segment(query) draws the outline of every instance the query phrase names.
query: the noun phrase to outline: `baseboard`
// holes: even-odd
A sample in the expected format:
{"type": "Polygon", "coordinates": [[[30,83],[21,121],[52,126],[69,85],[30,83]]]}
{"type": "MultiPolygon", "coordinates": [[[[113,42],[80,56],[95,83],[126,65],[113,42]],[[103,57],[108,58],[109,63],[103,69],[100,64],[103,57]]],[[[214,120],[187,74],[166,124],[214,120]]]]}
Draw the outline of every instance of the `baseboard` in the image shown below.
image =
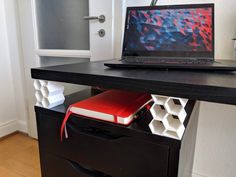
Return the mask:
{"type": "Polygon", "coordinates": [[[13,120],[11,121],[9,121],[0,125],[0,138],[1,138],[8,135],[13,133],[17,131],[24,133],[26,133],[27,135],[28,131],[27,124],[25,121],[21,121],[13,120]]]}
{"type": "Polygon", "coordinates": [[[0,138],[8,135],[12,133],[17,131],[18,129],[18,124],[17,120],[14,120],[10,121],[0,125],[0,138]]]}
{"type": "Polygon", "coordinates": [[[18,126],[18,129],[16,129],[20,132],[25,133],[27,134],[28,132],[28,127],[26,121],[23,121],[21,120],[17,122],[18,126]]]}

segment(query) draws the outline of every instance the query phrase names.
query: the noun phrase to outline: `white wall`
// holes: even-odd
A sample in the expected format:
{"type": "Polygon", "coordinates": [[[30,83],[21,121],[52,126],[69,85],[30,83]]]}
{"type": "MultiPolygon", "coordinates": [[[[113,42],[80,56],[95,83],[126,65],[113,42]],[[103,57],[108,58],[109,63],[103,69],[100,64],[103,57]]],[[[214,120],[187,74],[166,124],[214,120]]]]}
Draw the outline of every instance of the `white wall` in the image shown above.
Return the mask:
{"type": "Polygon", "coordinates": [[[15,96],[15,100],[17,113],[18,121],[18,130],[23,132],[27,132],[27,116],[28,118],[27,111],[26,103],[27,101],[25,95],[25,88],[24,90],[25,82],[23,62],[23,56],[22,52],[21,41],[18,14],[18,9],[17,4],[15,0],[4,0],[5,4],[6,24],[7,30],[8,44],[9,48],[11,65],[12,71],[13,81],[15,96]]]}
{"type": "MultiPolygon", "coordinates": [[[[194,177],[232,177],[236,176],[236,162],[234,152],[236,148],[236,133],[234,133],[236,128],[236,106],[224,105],[212,103],[201,102],[200,114],[195,155],[193,174],[194,177]]],[[[234,53],[232,38],[236,37],[236,0],[203,0],[199,1],[191,0],[175,0],[174,4],[193,3],[215,3],[215,14],[216,12],[215,21],[215,34],[216,38],[215,40],[216,58],[221,59],[234,59],[234,53]]],[[[130,6],[149,5],[150,1],[146,0],[124,0],[124,6],[130,6]]],[[[121,36],[124,28],[122,23],[121,16],[125,14],[124,12],[116,13],[116,20],[121,24],[117,24],[116,35],[121,36]]],[[[121,54],[121,38],[116,38],[116,57],[119,58],[121,54]]],[[[164,4],[173,4],[173,0],[159,0],[157,5],[164,4]]]]}
{"type": "Polygon", "coordinates": [[[198,127],[197,142],[195,152],[194,171],[195,177],[202,177],[200,176],[209,177],[236,177],[236,169],[235,171],[236,163],[235,153],[236,145],[236,135],[235,131],[236,127],[236,106],[217,104],[202,102],[200,112],[200,117],[198,127]]]}
{"type": "MultiPolygon", "coordinates": [[[[9,34],[7,21],[8,17],[9,16],[5,15],[10,13],[5,10],[7,10],[5,5],[6,5],[4,0],[0,0],[0,23],[1,21],[0,30],[0,84],[0,137],[4,136],[17,130],[18,130],[19,126],[19,118],[20,112],[17,108],[19,103],[16,96],[15,87],[15,75],[14,77],[15,71],[17,75],[17,71],[13,70],[14,69],[19,69],[11,66],[13,61],[11,60],[14,54],[14,49],[9,48],[13,45],[12,40],[13,39],[8,38],[9,36],[13,37],[15,35],[12,33],[9,34]]],[[[18,106],[21,107],[21,105],[18,106]]]]}

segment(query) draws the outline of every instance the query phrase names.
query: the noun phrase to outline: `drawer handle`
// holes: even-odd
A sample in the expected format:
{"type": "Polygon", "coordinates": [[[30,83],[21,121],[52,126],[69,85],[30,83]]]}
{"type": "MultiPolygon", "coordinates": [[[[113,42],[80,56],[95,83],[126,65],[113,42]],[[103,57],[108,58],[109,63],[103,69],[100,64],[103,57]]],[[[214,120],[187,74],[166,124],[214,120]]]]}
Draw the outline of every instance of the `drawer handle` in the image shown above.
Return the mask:
{"type": "Polygon", "coordinates": [[[109,131],[100,129],[93,127],[77,127],[71,123],[68,123],[67,126],[71,130],[77,133],[82,133],[86,135],[91,136],[98,138],[100,138],[106,140],[112,141],[117,140],[128,136],[115,134],[109,131]]]}
{"type": "Polygon", "coordinates": [[[66,158],[66,160],[71,167],[75,170],[81,173],[88,175],[90,177],[113,177],[109,175],[108,175],[96,170],[83,166],[82,165],[77,163],[70,160],[67,160],[66,158]]]}

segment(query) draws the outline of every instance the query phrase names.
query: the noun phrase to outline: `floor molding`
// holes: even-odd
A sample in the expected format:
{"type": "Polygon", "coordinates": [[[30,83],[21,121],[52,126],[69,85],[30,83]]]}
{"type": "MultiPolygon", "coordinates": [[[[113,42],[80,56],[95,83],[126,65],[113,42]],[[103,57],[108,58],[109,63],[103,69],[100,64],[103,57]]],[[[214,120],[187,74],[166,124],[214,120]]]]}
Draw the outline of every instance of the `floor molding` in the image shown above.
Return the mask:
{"type": "Polygon", "coordinates": [[[17,129],[19,132],[26,133],[27,135],[28,131],[28,127],[26,121],[24,121],[20,120],[19,122],[18,120],[18,129],[17,129]]]}
{"type": "Polygon", "coordinates": [[[0,125],[0,138],[13,133],[17,131],[18,129],[18,125],[17,120],[13,120],[11,121],[10,121],[0,125]]]}
{"type": "Polygon", "coordinates": [[[12,120],[7,122],[6,123],[0,124],[0,138],[4,137],[18,131],[21,132],[26,133],[26,135],[28,131],[27,124],[25,121],[12,120]]]}

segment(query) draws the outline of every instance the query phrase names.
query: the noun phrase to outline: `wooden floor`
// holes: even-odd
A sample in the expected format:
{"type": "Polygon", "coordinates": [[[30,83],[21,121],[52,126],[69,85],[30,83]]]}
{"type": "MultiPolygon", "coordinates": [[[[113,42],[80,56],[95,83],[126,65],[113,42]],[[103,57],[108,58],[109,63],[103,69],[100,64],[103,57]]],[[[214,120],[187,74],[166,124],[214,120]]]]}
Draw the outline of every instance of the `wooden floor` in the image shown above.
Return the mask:
{"type": "Polygon", "coordinates": [[[11,135],[8,137],[0,140],[0,177],[41,177],[40,170],[39,157],[38,148],[38,144],[36,140],[30,138],[25,135],[18,133],[11,135]]]}

